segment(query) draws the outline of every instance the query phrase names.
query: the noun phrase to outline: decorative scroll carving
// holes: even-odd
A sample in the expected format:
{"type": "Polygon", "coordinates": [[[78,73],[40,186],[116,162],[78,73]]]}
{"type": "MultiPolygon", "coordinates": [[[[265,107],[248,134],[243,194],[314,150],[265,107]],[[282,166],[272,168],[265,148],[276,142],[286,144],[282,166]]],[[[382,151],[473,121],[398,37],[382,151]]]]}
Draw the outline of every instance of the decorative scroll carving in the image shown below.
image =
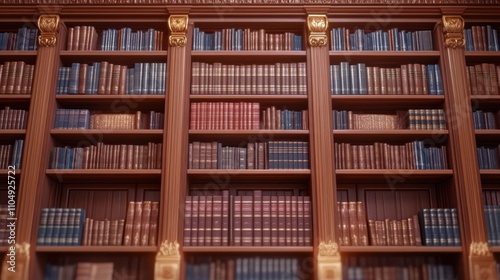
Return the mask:
{"type": "Polygon", "coordinates": [[[168,23],[171,34],[169,37],[169,42],[171,46],[178,47],[183,47],[185,46],[187,41],[186,34],[188,23],[188,15],[173,15],[169,17],[169,19],[168,23]]]}
{"type": "Polygon", "coordinates": [[[470,253],[469,257],[470,267],[470,275],[471,279],[497,279],[496,274],[496,263],[491,252],[490,252],[488,244],[485,242],[472,242],[470,246],[470,253]]]}
{"type": "Polygon", "coordinates": [[[30,244],[26,242],[15,244],[15,272],[14,272],[8,268],[13,266],[8,262],[11,260],[9,254],[6,254],[2,267],[1,280],[28,280],[29,271],[30,249],[30,244]]]}
{"type": "Polygon", "coordinates": [[[307,20],[307,24],[309,32],[309,36],[308,40],[309,44],[313,47],[322,47],[327,45],[327,37],[326,33],[328,26],[328,20],[326,15],[308,15],[307,20]]]}
{"type": "Polygon", "coordinates": [[[341,258],[339,253],[339,249],[337,243],[330,240],[331,241],[325,242],[320,242],[318,249],[317,265],[318,269],[318,279],[327,280],[336,280],[342,278],[341,263],[341,258]]]}
{"type": "Polygon", "coordinates": [[[180,277],[180,265],[181,257],[179,251],[179,245],[176,241],[172,243],[166,240],[161,243],[158,253],[156,257],[155,268],[155,280],[178,280],[180,277]]]}
{"type": "Polygon", "coordinates": [[[38,38],[40,46],[49,47],[54,47],[57,41],[56,36],[57,31],[59,23],[59,15],[41,15],[38,20],[38,27],[41,33],[38,38]]]}
{"type": "Polygon", "coordinates": [[[325,242],[320,242],[318,249],[318,255],[321,256],[339,256],[339,252],[337,243],[330,240],[331,241],[325,242]]]}
{"type": "Polygon", "coordinates": [[[473,257],[488,257],[492,256],[491,251],[490,253],[489,247],[487,242],[472,242],[470,246],[470,256],[473,257]]]}
{"type": "Polygon", "coordinates": [[[446,47],[451,48],[460,48],[465,45],[464,30],[464,21],[462,17],[458,16],[443,16],[442,18],[443,26],[443,30],[445,39],[445,43],[446,47]]]}

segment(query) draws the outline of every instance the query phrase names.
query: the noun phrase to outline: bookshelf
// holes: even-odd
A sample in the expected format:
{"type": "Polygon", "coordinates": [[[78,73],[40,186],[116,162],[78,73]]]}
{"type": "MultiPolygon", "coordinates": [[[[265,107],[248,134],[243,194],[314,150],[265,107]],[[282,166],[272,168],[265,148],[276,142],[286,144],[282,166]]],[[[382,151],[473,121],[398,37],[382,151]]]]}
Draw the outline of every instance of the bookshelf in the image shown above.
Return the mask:
{"type": "MultiPolygon", "coordinates": [[[[28,267],[13,279],[26,279],[64,269],[68,274],[86,262],[107,265],[112,262],[114,278],[129,276],[134,279],[192,279],[198,274],[231,279],[258,276],[248,270],[304,279],[355,279],[359,274],[408,273],[414,277],[428,272],[429,279],[479,279],[496,279],[500,246],[488,244],[488,235],[494,231],[484,206],[497,200],[499,169],[479,168],[477,147],[498,147],[499,119],[495,128],[474,130],[475,110],[498,115],[500,99],[493,89],[490,94],[472,94],[471,70],[499,67],[498,51],[470,50],[461,44],[462,29],[490,25],[498,31],[499,3],[479,4],[464,2],[459,8],[444,2],[421,5],[400,5],[397,9],[378,4],[306,3],[253,3],[246,5],[195,3],[136,3],[81,4],[59,0],[60,8],[43,5],[1,3],[0,32],[18,32],[18,28],[30,26],[39,31],[24,37],[40,39],[37,50],[0,50],[0,65],[11,62],[33,65],[31,90],[0,75],[0,104],[13,110],[27,110],[26,128],[0,129],[0,145],[13,145],[15,140],[24,139],[22,170],[16,170],[18,231],[16,237],[19,263],[28,267]],[[39,232],[47,231],[42,214],[55,208],[83,209],[96,226],[85,235],[84,225],[90,225],[90,219],[74,225],[82,229],[80,246],[39,244],[39,232]],[[99,234],[106,235],[106,224],[123,222],[123,235],[129,226],[131,240],[148,227],[130,218],[131,201],[135,212],[155,226],[154,243],[116,244],[99,243],[99,234]],[[162,113],[162,127],[149,127],[64,128],[60,126],[78,126],[101,114],[106,118],[142,118],[151,112],[162,113]],[[396,35],[403,31],[425,31],[412,36],[421,50],[394,50],[411,45],[396,35]],[[410,223],[416,221],[420,227],[422,246],[411,233],[410,223]],[[386,45],[358,44],[360,39],[382,41],[389,38],[386,45]],[[152,217],[148,202],[158,204],[157,223],[152,217]],[[424,225],[427,211],[431,222],[436,212],[434,228],[424,225]],[[11,94],[2,93],[2,85],[13,85],[11,94]],[[136,50],[134,40],[150,50],[136,50]],[[376,231],[387,230],[384,243],[376,231]],[[86,168],[67,168],[65,162],[86,168]],[[71,119],[77,112],[86,118],[71,119]],[[451,243],[442,234],[456,237],[451,243]],[[138,151],[148,151],[143,158],[138,151]]],[[[5,261],[1,273],[2,280],[10,276],[5,261]]],[[[0,180],[7,179],[7,169],[1,169],[0,180]]],[[[10,249],[0,244],[0,257],[10,249]]]]}

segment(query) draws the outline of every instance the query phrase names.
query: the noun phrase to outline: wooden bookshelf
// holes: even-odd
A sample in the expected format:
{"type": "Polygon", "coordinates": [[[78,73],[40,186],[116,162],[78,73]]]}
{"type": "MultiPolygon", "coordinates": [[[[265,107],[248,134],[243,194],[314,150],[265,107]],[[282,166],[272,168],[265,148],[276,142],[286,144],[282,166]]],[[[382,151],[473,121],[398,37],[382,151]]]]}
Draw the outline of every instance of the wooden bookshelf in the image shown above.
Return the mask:
{"type": "MultiPolygon", "coordinates": [[[[245,246],[229,247],[212,247],[214,246],[207,247],[198,246],[194,247],[184,247],[183,251],[187,253],[277,253],[277,248],[272,246],[268,247],[261,247],[253,246],[249,247],[245,246]]],[[[313,247],[294,247],[289,246],[278,249],[280,253],[309,253],[313,252],[313,247]]]]}
{"type": "Polygon", "coordinates": [[[157,252],[157,246],[37,246],[36,251],[42,253],[107,253],[111,252],[119,254],[122,253],[153,253],[157,252]]]}
{"type": "Polygon", "coordinates": [[[454,247],[455,246],[342,246],[340,249],[341,252],[350,253],[462,253],[462,248],[458,246],[454,247]]]}

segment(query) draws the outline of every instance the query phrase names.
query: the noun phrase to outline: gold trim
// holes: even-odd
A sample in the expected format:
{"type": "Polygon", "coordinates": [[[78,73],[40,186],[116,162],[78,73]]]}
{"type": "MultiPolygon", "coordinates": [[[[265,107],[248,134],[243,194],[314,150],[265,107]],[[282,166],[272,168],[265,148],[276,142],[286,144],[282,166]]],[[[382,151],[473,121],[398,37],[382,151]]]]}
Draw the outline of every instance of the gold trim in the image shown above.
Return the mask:
{"type": "Polygon", "coordinates": [[[489,280],[498,279],[496,273],[496,263],[494,259],[493,255],[489,249],[489,246],[487,242],[471,242],[470,247],[469,259],[470,275],[471,279],[487,279],[489,280]]]}
{"type": "Polygon", "coordinates": [[[58,15],[41,15],[38,19],[38,27],[40,31],[40,34],[38,38],[40,46],[49,47],[54,47],[57,42],[56,35],[59,24],[60,19],[58,15]]]}
{"type": "Polygon", "coordinates": [[[489,246],[487,242],[472,242],[470,245],[470,256],[473,257],[488,257],[492,256],[492,254],[489,249],[489,246]]]}
{"type": "Polygon", "coordinates": [[[177,241],[171,242],[166,240],[161,243],[156,257],[155,268],[155,280],[178,280],[180,277],[180,272],[181,258],[179,250],[179,245],[177,241]]]}
{"type": "Polygon", "coordinates": [[[188,15],[173,15],[169,17],[168,24],[171,34],[169,37],[169,42],[171,46],[178,47],[183,47],[186,45],[187,39],[186,34],[188,23],[188,15]]]}
{"type": "Polygon", "coordinates": [[[459,16],[442,16],[443,27],[443,31],[445,39],[445,46],[449,48],[461,48],[465,45],[464,30],[464,19],[459,16]]]}
{"type": "Polygon", "coordinates": [[[180,245],[175,241],[176,242],[169,242],[166,240],[161,243],[157,256],[180,256],[179,249],[180,245]]]}
{"type": "Polygon", "coordinates": [[[12,266],[9,262],[10,258],[7,251],[2,267],[1,280],[28,280],[29,278],[30,250],[30,244],[26,242],[15,244],[15,262],[14,260],[15,268],[15,273],[8,268],[12,266]]]}
{"type": "Polygon", "coordinates": [[[325,280],[333,280],[342,279],[342,269],[341,258],[339,252],[339,248],[336,242],[332,242],[331,240],[327,242],[320,242],[318,249],[317,263],[318,271],[318,279],[325,280]]]}
{"type": "Polygon", "coordinates": [[[326,33],[328,26],[328,19],[326,15],[308,15],[307,19],[307,23],[309,34],[308,41],[311,47],[322,47],[326,46],[328,41],[326,33]]]}
{"type": "Polygon", "coordinates": [[[337,243],[330,240],[331,241],[325,242],[320,242],[318,249],[318,256],[339,256],[339,249],[337,243]]]}

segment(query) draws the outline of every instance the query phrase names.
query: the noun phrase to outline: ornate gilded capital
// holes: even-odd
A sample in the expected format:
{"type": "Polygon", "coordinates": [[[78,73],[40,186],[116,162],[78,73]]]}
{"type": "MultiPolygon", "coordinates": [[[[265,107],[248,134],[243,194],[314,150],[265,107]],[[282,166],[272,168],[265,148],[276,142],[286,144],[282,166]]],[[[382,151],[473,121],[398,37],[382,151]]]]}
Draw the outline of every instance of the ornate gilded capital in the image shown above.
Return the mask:
{"type": "Polygon", "coordinates": [[[309,34],[308,41],[311,47],[322,47],[327,45],[327,37],[326,33],[328,26],[328,19],[326,15],[308,15],[307,19],[307,23],[309,34]]]}
{"type": "Polygon", "coordinates": [[[492,253],[490,252],[488,244],[485,242],[472,242],[470,246],[469,262],[470,270],[470,279],[497,279],[496,274],[496,262],[494,258],[492,253]]]}
{"type": "Polygon", "coordinates": [[[169,42],[171,46],[178,47],[183,47],[185,46],[187,41],[186,34],[188,23],[188,15],[171,15],[168,20],[168,24],[171,34],[169,37],[169,42]]]}
{"type": "Polygon", "coordinates": [[[158,252],[156,256],[155,269],[155,280],[178,280],[180,277],[180,270],[181,258],[179,250],[179,245],[177,241],[171,242],[166,240],[161,243],[158,252]]]}
{"type": "Polygon", "coordinates": [[[473,257],[488,257],[492,256],[492,254],[489,249],[489,246],[487,242],[472,242],[470,245],[470,256],[473,257]]]}
{"type": "Polygon", "coordinates": [[[58,29],[59,23],[59,19],[60,19],[58,15],[41,15],[38,20],[38,27],[40,31],[40,34],[38,38],[40,46],[49,47],[55,47],[57,39],[56,38],[56,34],[58,29]]]}
{"type": "Polygon", "coordinates": [[[461,48],[465,45],[464,30],[464,21],[462,17],[458,16],[442,16],[443,28],[444,35],[445,39],[445,46],[449,48],[461,48]]]}
{"type": "Polygon", "coordinates": [[[180,256],[179,249],[179,245],[176,241],[174,242],[169,242],[166,240],[161,243],[157,256],[180,256]]]}
{"type": "Polygon", "coordinates": [[[325,242],[320,242],[318,249],[318,256],[327,256],[334,257],[339,256],[339,249],[337,243],[330,240],[331,241],[325,242]]]}
{"type": "Polygon", "coordinates": [[[318,269],[318,279],[327,280],[336,280],[342,278],[342,269],[341,258],[339,252],[339,248],[336,242],[331,241],[325,242],[320,242],[318,249],[317,265],[318,269]]]}

